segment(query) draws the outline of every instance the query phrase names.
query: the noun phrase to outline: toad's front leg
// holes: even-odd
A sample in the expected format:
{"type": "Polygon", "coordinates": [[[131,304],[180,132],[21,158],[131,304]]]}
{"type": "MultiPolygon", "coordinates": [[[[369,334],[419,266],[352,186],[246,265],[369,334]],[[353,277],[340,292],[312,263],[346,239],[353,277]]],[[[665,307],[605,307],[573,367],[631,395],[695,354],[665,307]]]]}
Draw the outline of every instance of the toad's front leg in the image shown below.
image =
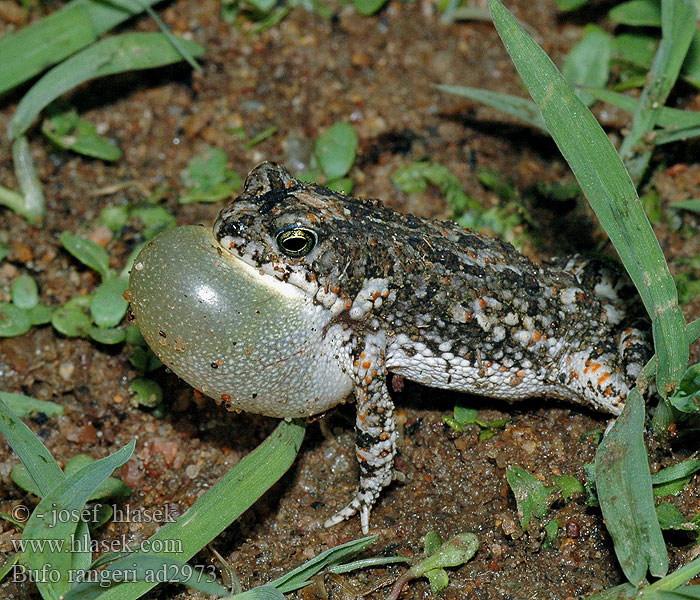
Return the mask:
{"type": "Polygon", "coordinates": [[[338,523],[360,511],[362,532],[368,534],[370,512],[382,489],[393,480],[393,460],[396,453],[396,439],[397,435],[394,418],[394,407],[386,385],[386,368],[385,363],[386,339],[383,331],[365,335],[364,343],[358,344],[359,353],[354,359],[355,393],[357,406],[356,427],[356,455],[359,463],[360,481],[353,500],[342,510],[325,522],[326,528],[338,523]]]}

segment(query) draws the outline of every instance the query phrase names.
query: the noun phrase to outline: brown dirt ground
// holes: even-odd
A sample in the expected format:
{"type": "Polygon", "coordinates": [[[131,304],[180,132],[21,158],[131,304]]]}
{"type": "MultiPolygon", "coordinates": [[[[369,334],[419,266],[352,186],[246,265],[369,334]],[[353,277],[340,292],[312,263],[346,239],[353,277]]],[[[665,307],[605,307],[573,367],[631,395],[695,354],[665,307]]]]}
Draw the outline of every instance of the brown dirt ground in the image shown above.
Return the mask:
{"type": "MultiPolygon", "coordinates": [[[[176,33],[188,32],[208,49],[202,72],[192,75],[185,66],[109,78],[82,86],[72,97],[80,112],[120,143],[126,157],[113,166],[50,148],[35,129],[29,138],[49,203],[44,229],[35,229],[7,209],[0,209],[0,235],[10,243],[13,253],[0,267],[0,294],[6,295],[9,281],[21,272],[37,278],[43,301],[53,305],[92,290],[97,278],[61,249],[57,235],[64,230],[87,234],[102,207],[144,201],[143,191],[165,184],[171,189],[163,202],[181,224],[212,223],[222,204],[182,206],[177,203],[181,172],[191,157],[209,143],[227,151],[231,167],[243,175],[262,159],[286,161],[290,139],[310,140],[335,121],[351,120],[360,135],[360,156],[352,172],[358,195],[383,198],[391,207],[423,216],[445,217],[449,212],[434,192],[410,199],[393,188],[388,176],[399,166],[424,157],[447,165],[475,198],[490,206],[498,199],[478,183],[473,166],[487,166],[511,178],[522,192],[537,184],[568,181],[572,178],[551,141],[487,108],[436,91],[433,83],[458,83],[512,93],[524,93],[494,29],[486,23],[440,24],[433,1],[393,1],[376,17],[361,17],[345,6],[330,21],[296,8],[279,26],[253,37],[221,21],[217,1],[165,3],[159,14],[176,33]],[[230,131],[242,124],[249,136],[276,124],[277,134],[249,150],[230,131]]],[[[516,405],[468,397],[483,419],[511,418],[510,423],[489,440],[480,442],[474,429],[458,435],[441,423],[459,396],[410,384],[396,397],[403,426],[403,441],[397,466],[407,480],[386,490],[373,513],[373,531],[380,535],[373,552],[420,556],[423,536],[434,528],[445,538],[462,531],[476,532],[482,544],[474,560],[452,572],[444,598],[577,598],[622,582],[600,514],[580,500],[555,505],[552,514],[561,526],[555,547],[543,548],[538,537],[522,532],[504,473],[514,463],[544,479],[565,472],[583,480],[582,465],[594,458],[595,445],[581,434],[607,424],[607,417],[560,403],[527,402],[516,405]]],[[[160,373],[170,410],[160,418],[131,405],[127,386],[136,375],[123,351],[57,335],[49,326],[0,342],[2,388],[62,403],[66,416],[29,423],[61,464],[79,452],[102,458],[137,437],[137,452],[120,474],[135,490],[128,504],[132,509],[169,507],[182,513],[275,426],[273,420],[227,413],[170,374],[160,373]]],[[[327,548],[360,536],[358,518],[326,530],[320,523],[347,501],[356,480],[352,442],[352,406],[335,411],[328,422],[335,435],[328,439],[312,424],[295,465],[277,485],[212,544],[240,574],[244,588],[267,581],[327,548]]],[[[590,20],[603,22],[604,8],[596,3],[589,13],[557,17],[552,0],[507,2],[517,17],[537,31],[537,39],[558,64],[590,20]]],[[[588,208],[556,205],[531,205],[545,245],[539,253],[593,249],[602,237],[588,208]]],[[[663,163],[654,180],[665,206],[672,200],[700,196],[700,167],[692,147],[667,148],[663,163]]],[[[403,571],[402,566],[322,579],[298,596],[305,598],[348,598],[403,571]]],[[[37,502],[13,484],[8,474],[17,459],[0,443],[0,510],[37,502]]],[[[661,225],[656,231],[673,268],[679,257],[699,255],[699,239],[684,239],[661,225]]],[[[132,543],[149,536],[154,527],[132,523],[108,525],[99,535],[106,540],[125,535],[132,543]]],[[[672,568],[686,562],[692,554],[692,538],[669,536],[672,568]]],[[[653,469],[683,459],[691,448],[653,446],[653,469]]],[[[115,266],[120,266],[139,239],[137,230],[108,245],[115,266]]],[[[700,510],[696,480],[674,501],[687,517],[700,510]]],[[[0,184],[15,188],[8,141],[0,140],[0,184]]],[[[0,587],[2,597],[15,600],[39,597],[32,587],[5,582],[0,587]]],[[[0,552],[7,554],[21,533],[11,524],[0,520],[0,552]]],[[[174,586],[160,586],[148,598],[201,598],[174,586]]],[[[4,131],[20,95],[12,95],[0,104],[0,131],[4,131]]],[[[614,136],[624,117],[609,109],[598,113],[614,136]]],[[[429,597],[426,581],[417,581],[402,597],[429,597]]],[[[698,97],[687,88],[677,102],[697,109],[698,97]]],[[[155,31],[156,26],[143,17],[129,27],[155,31]]],[[[688,319],[700,316],[700,301],[685,307],[688,319]]],[[[195,562],[210,563],[211,553],[204,550],[195,562]]]]}

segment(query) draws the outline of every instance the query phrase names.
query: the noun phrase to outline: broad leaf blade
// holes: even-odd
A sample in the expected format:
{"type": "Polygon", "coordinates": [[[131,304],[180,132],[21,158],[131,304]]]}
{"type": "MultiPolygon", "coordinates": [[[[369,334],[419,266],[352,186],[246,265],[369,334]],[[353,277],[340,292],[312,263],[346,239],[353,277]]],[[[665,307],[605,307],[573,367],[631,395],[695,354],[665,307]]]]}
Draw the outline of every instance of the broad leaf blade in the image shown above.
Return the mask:
{"type": "Polygon", "coordinates": [[[656,577],[663,577],[668,569],[668,557],[656,514],[651,484],[651,478],[643,436],[644,418],[644,403],[636,388],[631,394],[622,413],[598,449],[595,462],[596,484],[602,513],[614,543],[615,551],[621,566],[628,580],[636,585],[643,581],[648,570],[656,577]]]}

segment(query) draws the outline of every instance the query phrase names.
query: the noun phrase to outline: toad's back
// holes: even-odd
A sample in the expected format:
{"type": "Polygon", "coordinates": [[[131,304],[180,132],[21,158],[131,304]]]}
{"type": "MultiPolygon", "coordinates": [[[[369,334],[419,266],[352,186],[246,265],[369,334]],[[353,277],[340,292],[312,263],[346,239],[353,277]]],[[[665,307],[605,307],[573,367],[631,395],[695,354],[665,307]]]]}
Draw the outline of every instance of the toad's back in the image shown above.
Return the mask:
{"type": "Polygon", "coordinates": [[[508,399],[546,395],[591,405],[617,414],[647,353],[647,343],[640,331],[628,329],[632,317],[638,321],[639,309],[633,289],[621,275],[602,263],[573,259],[544,267],[533,264],[509,244],[462,229],[455,224],[398,214],[376,201],[351,198],[292,179],[282,168],[265,162],[249,176],[244,194],[222,212],[215,230],[220,240],[252,265],[306,291],[334,313],[339,334],[347,336],[351,359],[358,336],[368,331],[381,332],[386,338],[386,369],[423,384],[508,399]],[[305,255],[286,255],[279,243],[279,231],[308,231],[315,244],[305,255]]]}

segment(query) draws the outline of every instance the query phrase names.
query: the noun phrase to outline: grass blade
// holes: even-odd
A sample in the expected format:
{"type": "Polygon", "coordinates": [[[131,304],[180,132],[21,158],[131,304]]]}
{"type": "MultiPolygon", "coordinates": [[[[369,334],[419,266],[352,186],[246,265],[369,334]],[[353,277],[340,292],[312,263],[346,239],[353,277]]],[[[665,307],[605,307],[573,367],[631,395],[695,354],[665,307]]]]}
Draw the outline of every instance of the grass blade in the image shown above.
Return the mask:
{"type": "Polygon", "coordinates": [[[21,394],[0,391],[0,398],[14,414],[20,417],[25,418],[29,417],[35,411],[45,414],[49,418],[64,414],[64,410],[62,406],[53,402],[40,400],[21,394]]]}
{"type": "MultiPolygon", "coordinates": [[[[700,112],[694,111],[683,110],[670,107],[660,107],[656,125],[668,129],[682,129],[700,126],[700,112]]],[[[601,101],[606,102],[623,110],[629,113],[635,113],[639,101],[635,98],[622,93],[604,89],[599,89],[587,87],[582,87],[583,90],[601,101]]]]}
{"type": "MultiPolygon", "coordinates": [[[[659,591],[664,590],[673,590],[682,586],[695,577],[700,573],[700,558],[697,558],[686,565],[678,569],[659,581],[655,582],[649,586],[649,590],[659,591]]],[[[699,586],[692,586],[697,591],[699,586]]],[[[682,593],[684,589],[680,589],[679,592],[682,593]]]]}
{"type": "Polygon", "coordinates": [[[655,577],[663,577],[668,569],[668,556],[655,510],[648,459],[643,437],[644,419],[644,403],[638,391],[633,389],[622,413],[598,448],[595,463],[596,485],[602,513],[609,531],[612,537],[617,558],[628,580],[636,586],[643,581],[648,569],[655,577]]]}
{"type": "Polygon", "coordinates": [[[24,561],[28,569],[41,573],[43,569],[49,568],[52,576],[38,579],[36,584],[44,600],[58,600],[70,589],[69,573],[71,569],[84,567],[86,554],[89,565],[90,553],[89,535],[84,523],[80,519],[80,513],[93,492],[111,475],[114,470],[128,461],[132,454],[135,446],[134,440],[116,453],[87,465],[71,476],[67,477],[47,494],[42,499],[33,512],[24,530],[22,538],[24,545],[24,561]],[[82,545],[79,550],[71,546],[77,542],[82,545]],[[60,577],[53,577],[54,572],[60,577]]]}
{"type": "Polygon", "coordinates": [[[581,86],[589,86],[597,88],[604,87],[608,80],[610,73],[610,63],[612,52],[612,38],[607,32],[597,25],[590,24],[585,27],[583,38],[568,52],[561,71],[568,81],[577,87],[577,92],[582,101],[589,107],[595,101],[593,97],[582,90],[581,86]]]}
{"type": "Polygon", "coordinates": [[[22,199],[21,205],[13,209],[33,224],[38,224],[42,221],[45,211],[45,200],[35,164],[26,137],[20,136],[13,144],[12,151],[15,174],[18,181],[22,199]]]}
{"type": "Polygon", "coordinates": [[[474,101],[482,103],[523,121],[545,133],[549,133],[537,107],[531,100],[517,96],[464,86],[440,84],[435,86],[441,91],[464,97],[474,101]]]}
{"type": "Polygon", "coordinates": [[[349,557],[362,551],[377,540],[378,535],[370,535],[329,549],[323,552],[314,558],[304,563],[295,569],[275,580],[266,584],[276,588],[283,593],[287,593],[308,585],[310,578],[327,566],[341,561],[349,557]]]}
{"type": "Polygon", "coordinates": [[[549,131],[569,165],[638,290],[652,321],[654,341],[658,358],[657,388],[664,397],[676,387],[688,361],[688,347],[685,341],[685,321],[678,305],[676,289],[658,242],[645,215],[634,186],[617,153],[597,121],[580,100],[549,58],[518,24],[498,0],[489,0],[495,24],[514,63],[540,110],[549,131]]]}
{"type": "MultiPolygon", "coordinates": [[[[126,71],[153,68],[181,61],[183,57],[173,46],[167,37],[159,33],[149,33],[138,32],[119,35],[103,39],[71,57],[55,67],[40,79],[21,100],[10,123],[9,136],[14,139],[26,131],[43,108],[59,96],[88,80],[126,71]]],[[[184,39],[179,41],[193,56],[201,56],[205,50],[201,45],[184,39]]]]}
{"type": "Polygon", "coordinates": [[[647,81],[634,113],[630,131],[623,141],[620,150],[620,154],[633,180],[637,182],[641,179],[650,159],[653,146],[645,142],[645,136],[654,129],[659,113],[678,77],[697,26],[697,18],[694,0],[662,0],[661,8],[662,39],[647,76],[647,81]]]}
{"type": "Polygon", "coordinates": [[[42,19],[35,24],[17,32],[4,35],[0,40],[0,55],[3,59],[0,63],[0,94],[13,88],[39,73],[47,67],[60,61],[93,42],[97,39],[92,23],[80,3],[74,2],[42,19]]]}
{"type": "Polygon", "coordinates": [[[29,473],[41,495],[45,496],[65,479],[63,472],[49,451],[27,426],[11,411],[0,398],[0,430],[29,473]]]}
{"type": "MultiPolygon", "coordinates": [[[[163,546],[168,547],[168,540],[175,540],[176,544],[169,544],[180,550],[171,554],[163,551],[162,555],[185,561],[193,556],[244,512],[278,480],[292,464],[303,439],[305,428],[300,421],[283,421],[265,441],[236,465],[212,488],[195,502],[189,510],[175,521],[165,525],[149,538],[150,542],[163,542],[163,546]]],[[[147,582],[117,584],[100,595],[99,600],[136,600],[157,584],[147,582]]]]}
{"type": "Polygon", "coordinates": [[[673,131],[664,131],[653,135],[653,143],[655,146],[662,145],[678,141],[681,141],[700,136],[700,126],[697,126],[673,131]]]}
{"type": "Polygon", "coordinates": [[[119,2],[99,0],[73,0],[57,11],[43,18],[34,24],[0,38],[0,55],[3,59],[0,63],[0,94],[12,89],[93,42],[103,33],[144,10],[144,4],[148,5],[155,4],[156,0],[140,0],[136,2],[125,0],[119,2]]]}

